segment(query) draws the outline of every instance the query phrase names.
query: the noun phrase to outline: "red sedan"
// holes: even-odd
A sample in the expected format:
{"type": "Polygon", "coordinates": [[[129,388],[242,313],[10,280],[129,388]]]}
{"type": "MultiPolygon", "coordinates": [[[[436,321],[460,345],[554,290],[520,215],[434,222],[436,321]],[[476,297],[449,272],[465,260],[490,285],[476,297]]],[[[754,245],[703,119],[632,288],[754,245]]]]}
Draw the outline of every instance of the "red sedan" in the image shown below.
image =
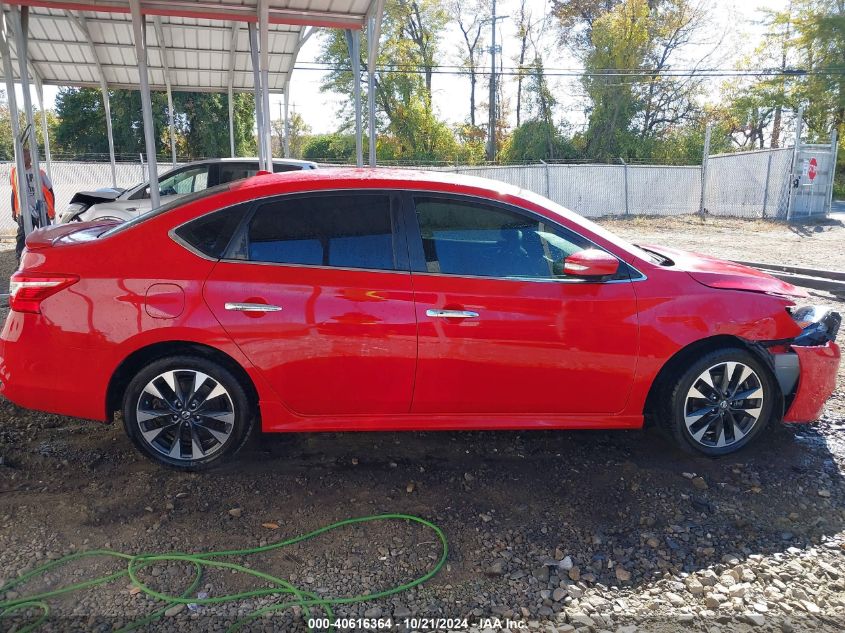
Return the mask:
{"type": "Polygon", "coordinates": [[[840,355],[835,341],[840,315],[794,304],[803,291],[751,268],[667,248],[634,246],[542,197],[488,180],[389,170],[324,170],[310,173],[267,175],[209,189],[125,223],[77,223],[35,231],[10,285],[10,312],[0,337],[0,391],[16,404],[59,414],[108,421],[120,410],[128,437],[149,457],[178,469],[206,466],[236,453],[257,421],[262,431],[639,428],[650,416],[684,447],[710,455],[727,454],[747,444],[771,421],[806,422],[816,418],[833,389],[840,355]]]}

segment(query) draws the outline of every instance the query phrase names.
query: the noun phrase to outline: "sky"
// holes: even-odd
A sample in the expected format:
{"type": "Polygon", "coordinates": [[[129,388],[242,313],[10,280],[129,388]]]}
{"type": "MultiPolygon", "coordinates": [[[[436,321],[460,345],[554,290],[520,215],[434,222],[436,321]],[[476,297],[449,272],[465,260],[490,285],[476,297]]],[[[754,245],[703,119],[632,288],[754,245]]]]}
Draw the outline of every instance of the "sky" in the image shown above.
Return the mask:
{"type": "MultiPolygon", "coordinates": [[[[720,67],[733,67],[742,56],[750,54],[764,35],[760,22],[762,15],[759,8],[783,9],[789,0],[698,0],[706,5],[712,5],[712,23],[699,41],[686,52],[689,60],[698,59],[716,49],[712,62],[720,67]]],[[[333,132],[337,127],[337,113],[344,97],[330,93],[321,93],[319,89],[323,72],[302,69],[294,71],[291,82],[291,103],[315,133],[333,132]]],[[[468,76],[435,74],[433,78],[433,104],[439,117],[453,125],[467,121],[470,88],[468,76]]],[[[550,84],[559,105],[558,114],[574,127],[586,123],[578,79],[553,78],[550,84]]],[[[510,17],[501,22],[496,40],[502,44],[505,66],[515,66],[514,57],[518,52],[519,43],[516,32],[520,0],[498,0],[496,13],[510,17]]],[[[581,68],[581,63],[558,44],[553,19],[549,19],[544,39],[549,49],[544,60],[545,68],[581,68]]],[[[442,64],[457,64],[463,38],[456,25],[447,30],[442,46],[442,64]]],[[[319,53],[322,37],[313,37],[301,51],[299,59],[302,64],[315,61],[319,53]]],[[[535,18],[550,12],[551,0],[528,0],[528,9],[535,18]]],[[[504,90],[507,99],[514,103],[516,92],[516,78],[505,77],[504,90]]],[[[487,102],[488,74],[478,86],[477,100],[487,102]]],[[[719,96],[719,81],[713,81],[709,86],[708,100],[715,101],[719,96]]],[[[489,53],[482,62],[484,68],[490,68],[489,53]]],[[[476,115],[485,121],[486,113],[479,108],[476,115]]],[[[516,113],[511,112],[512,124],[516,113]]],[[[489,47],[489,26],[487,39],[489,47]]]]}
{"type": "MultiPolygon", "coordinates": [[[[765,34],[761,26],[762,8],[781,10],[789,0],[697,0],[703,4],[712,6],[711,23],[697,41],[684,52],[688,60],[697,60],[709,53],[713,55],[708,61],[710,67],[734,67],[744,55],[750,55],[765,34]]],[[[306,68],[317,60],[324,35],[318,32],[302,49],[291,80],[291,109],[299,113],[314,134],[336,131],[338,125],[338,116],[344,96],[319,91],[324,72],[306,68]]],[[[435,74],[433,78],[433,104],[438,116],[450,124],[459,124],[469,119],[469,78],[465,75],[435,74]]],[[[551,77],[549,82],[558,104],[558,116],[576,129],[586,122],[578,78],[551,77]]],[[[520,0],[498,0],[498,15],[509,16],[500,22],[496,40],[502,45],[505,66],[515,66],[514,57],[518,52],[516,29],[520,0]]],[[[548,23],[543,40],[547,48],[544,58],[545,69],[578,69],[582,65],[557,41],[553,17],[548,23]]],[[[462,41],[457,25],[447,28],[439,53],[442,64],[457,65],[462,41]]],[[[540,17],[550,11],[550,0],[526,0],[532,16],[540,17]]],[[[516,78],[504,77],[503,89],[507,100],[513,105],[516,92],[516,78]]],[[[719,97],[720,80],[713,80],[706,87],[705,99],[715,103],[719,97]]],[[[477,102],[487,102],[488,79],[485,74],[477,88],[477,102]]],[[[271,95],[271,114],[274,119],[280,117],[282,95],[271,95]]],[[[45,85],[44,94],[47,107],[52,109],[58,88],[45,85]]],[[[483,122],[487,114],[479,108],[476,121],[483,122]]],[[[489,55],[484,55],[482,66],[489,69],[489,55]]],[[[513,124],[515,115],[511,106],[510,120],[513,124]]],[[[22,97],[19,85],[17,89],[19,104],[22,97]]],[[[489,43],[489,26],[486,38],[489,43]]]]}

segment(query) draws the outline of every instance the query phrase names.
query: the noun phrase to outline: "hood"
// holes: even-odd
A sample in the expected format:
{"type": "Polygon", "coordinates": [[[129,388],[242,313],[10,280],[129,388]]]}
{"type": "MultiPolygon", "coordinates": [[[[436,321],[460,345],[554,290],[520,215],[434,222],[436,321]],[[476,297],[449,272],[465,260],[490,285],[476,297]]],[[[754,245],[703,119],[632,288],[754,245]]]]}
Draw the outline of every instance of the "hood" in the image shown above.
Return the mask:
{"type": "Polygon", "coordinates": [[[748,291],[773,294],[792,297],[808,297],[807,293],[802,289],[754,268],[704,255],[667,247],[648,245],[644,247],[673,260],[675,269],[685,271],[698,283],[713,288],[748,291]]]}
{"type": "Polygon", "coordinates": [[[127,190],[123,189],[110,189],[102,189],[95,191],[85,191],[77,192],[71,199],[69,204],[80,204],[90,206],[102,202],[106,202],[115,200],[127,190]]]}

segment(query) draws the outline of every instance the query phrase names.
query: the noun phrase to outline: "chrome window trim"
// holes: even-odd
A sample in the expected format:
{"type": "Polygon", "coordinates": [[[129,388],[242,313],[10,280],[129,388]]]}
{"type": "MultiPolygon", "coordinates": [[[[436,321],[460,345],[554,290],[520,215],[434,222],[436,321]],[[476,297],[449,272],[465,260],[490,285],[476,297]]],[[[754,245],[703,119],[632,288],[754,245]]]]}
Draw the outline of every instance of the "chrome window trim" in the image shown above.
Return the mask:
{"type": "Polygon", "coordinates": [[[361,192],[363,190],[384,191],[393,193],[454,195],[487,203],[493,202],[516,209],[535,216],[539,215],[566,230],[574,233],[598,249],[609,252],[589,238],[574,230],[562,225],[557,221],[520,206],[473,194],[456,194],[447,191],[428,189],[366,186],[358,188],[341,188],[311,189],[272,194],[238,202],[212,210],[181,223],[168,231],[168,236],[175,242],[190,252],[207,261],[271,266],[300,267],[305,268],[359,272],[393,273],[475,279],[487,279],[503,281],[524,281],[546,283],[599,283],[603,284],[640,282],[648,279],[647,275],[634,266],[613,253],[609,253],[636,274],[627,279],[621,279],[602,281],[593,281],[588,279],[566,278],[500,277],[412,271],[408,270],[393,270],[345,267],[290,263],[262,262],[246,260],[210,257],[197,250],[177,235],[176,231],[183,226],[208,214],[217,212],[250,202],[257,204],[268,199],[289,196],[328,193],[361,192]]]}

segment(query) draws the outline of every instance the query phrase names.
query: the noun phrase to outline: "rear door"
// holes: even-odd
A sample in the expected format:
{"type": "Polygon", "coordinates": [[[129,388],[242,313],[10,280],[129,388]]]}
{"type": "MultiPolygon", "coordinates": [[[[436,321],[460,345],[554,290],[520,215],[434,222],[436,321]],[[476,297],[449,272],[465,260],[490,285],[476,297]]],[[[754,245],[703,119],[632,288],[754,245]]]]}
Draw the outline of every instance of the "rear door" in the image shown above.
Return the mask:
{"type": "Polygon", "coordinates": [[[596,247],[582,236],[539,216],[511,206],[452,195],[417,194],[409,196],[407,220],[419,332],[419,355],[412,412],[436,414],[603,414],[621,411],[627,400],[637,363],[638,323],[636,304],[629,268],[621,261],[618,276],[594,281],[566,277],[562,271],[563,259],[574,252],[596,247]]]}
{"type": "Polygon", "coordinates": [[[263,372],[288,408],[301,415],[407,414],[411,402],[417,350],[416,323],[406,245],[401,227],[400,200],[389,192],[365,192],[351,191],[282,196],[259,201],[222,259],[215,267],[205,285],[204,296],[211,310],[248,358],[263,372]]]}

